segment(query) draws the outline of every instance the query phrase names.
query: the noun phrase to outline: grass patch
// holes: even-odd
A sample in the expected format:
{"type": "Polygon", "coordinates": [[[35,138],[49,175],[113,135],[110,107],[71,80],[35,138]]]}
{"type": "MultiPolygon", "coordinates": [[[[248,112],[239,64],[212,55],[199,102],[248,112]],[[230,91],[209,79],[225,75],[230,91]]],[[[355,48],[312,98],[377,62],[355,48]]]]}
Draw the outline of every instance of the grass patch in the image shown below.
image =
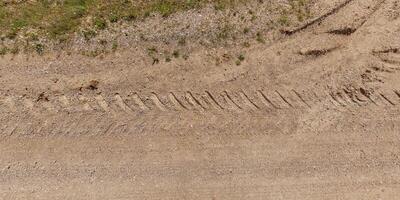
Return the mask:
{"type": "Polygon", "coordinates": [[[294,22],[302,22],[307,19],[311,17],[311,13],[310,9],[308,5],[309,4],[309,0],[289,0],[289,2],[290,8],[288,9],[283,10],[281,15],[278,20],[278,23],[282,26],[289,26],[294,22]]]}
{"type": "Polygon", "coordinates": [[[101,18],[95,18],[93,23],[96,29],[103,30],[107,27],[107,24],[105,20],[101,18]]]}
{"type": "Polygon", "coordinates": [[[166,17],[176,12],[192,9],[200,8],[207,4],[213,4],[220,9],[231,7],[245,0],[217,0],[213,1],[205,0],[138,0],[131,1],[127,0],[65,0],[61,1],[57,0],[38,0],[36,1],[23,1],[11,3],[0,2],[0,33],[6,33],[7,38],[14,39],[21,30],[28,29],[33,29],[40,34],[41,37],[60,38],[75,32],[80,29],[84,29],[93,28],[98,30],[102,30],[106,28],[108,23],[114,23],[121,20],[130,21],[148,16],[152,13],[158,13],[163,16],[166,17]],[[87,19],[93,19],[90,25],[87,24],[87,19]]]}
{"type": "Polygon", "coordinates": [[[113,41],[112,46],[112,51],[116,51],[118,49],[118,45],[117,41],[113,41]]]}
{"type": "Polygon", "coordinates": [[[0,55],[3,56],[4,55],[8,52],[8,48],[4,47],[0,48],[0,55]]]}

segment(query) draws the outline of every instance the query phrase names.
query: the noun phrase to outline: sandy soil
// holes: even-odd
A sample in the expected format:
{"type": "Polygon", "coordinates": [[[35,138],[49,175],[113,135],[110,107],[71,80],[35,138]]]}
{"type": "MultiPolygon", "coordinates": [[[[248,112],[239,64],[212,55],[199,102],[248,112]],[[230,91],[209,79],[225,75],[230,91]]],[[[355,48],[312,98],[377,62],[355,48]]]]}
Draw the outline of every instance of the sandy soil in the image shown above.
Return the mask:
{"type": "Polygon", "coordinates": [[[0,113],[0,199],[311,199],[396,199],[400,192],[400,78],[400,2],[396,0],[350,0],[332,1],[322,0],[315,3],[315,7],[320,8],[317,15],[303,23],[280,31],[280,35],[267,44],[254,45],[246,51],[246,58],[240,66],[227,62],[216,65],[210,57],[224,54],[227,50],[219,47],[208,52],[197,51],[188,59],[152,65],[150,60],[142,59],[135,50],[124,50],[100,59],[74,55],[58,55],[2,57],[0,64],[0,113]]]}

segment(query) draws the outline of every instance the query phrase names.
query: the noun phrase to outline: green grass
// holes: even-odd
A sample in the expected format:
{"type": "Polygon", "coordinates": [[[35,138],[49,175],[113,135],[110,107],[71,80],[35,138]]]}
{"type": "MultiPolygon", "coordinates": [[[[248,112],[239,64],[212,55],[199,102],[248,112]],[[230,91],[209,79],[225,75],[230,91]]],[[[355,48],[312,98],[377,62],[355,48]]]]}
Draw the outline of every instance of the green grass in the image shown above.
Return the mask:
{"type": "Polygon", "coordinates": [[[46,33],[54,37],[72,32],[81,24],[81,18],[86,15],[90,4],[93,0],[67,0],[62,3],[57,3],[52,0],[40,0],[34,3],[30,2],[7,4],[2,3],[0,13],[0,21],[1,31],[9,34],[10,35],[14,35],[23,29],[35,29],[39,32],[46,33]]]}
{"type": "Polygon", "coordinates": [[[6,37],[12,39],[24,30],[35,30],[40,36],[44,36],[52,38],[63,38],[68,35],[81,29],[94,29],[101,30],[106,28],[109,23],[114,23],[122,20],[127,21],[133,21],[150,15],[150,13],[158,13],[163,16],[166,17],[176,12],[192,9],[199,8],[206,4],[211,3],[219,9],[230,7],[240,2],[246,2],[243,0],[217,0],[213,1],[205,0],[136,0],[132,1],[128,0],[66,0],[62,1],[54,0],[38,0],[36,1],[23,1],[19,3],[10,3],[0,2],[0,32],[5,33],[6,37]],[[87,19],[92,19],[88,25],[87,19]]]}

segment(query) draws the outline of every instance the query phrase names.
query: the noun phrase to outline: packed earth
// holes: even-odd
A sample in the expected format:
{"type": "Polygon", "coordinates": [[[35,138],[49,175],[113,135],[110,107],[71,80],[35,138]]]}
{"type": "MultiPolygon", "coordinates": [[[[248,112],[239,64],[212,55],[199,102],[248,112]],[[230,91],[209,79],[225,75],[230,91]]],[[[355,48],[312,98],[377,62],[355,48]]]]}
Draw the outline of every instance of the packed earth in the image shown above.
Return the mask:
{"type": "Polygon", "coordinates": [[[133,1],[125,1],[127,10],[117,14],[101,1],[67,0],[63,1],[5,0],[0,5],[0,199],[216,199],[283,199],[303,199],[307,200],[332,199],[397,199],[400,191],[400,0],[322,0],[192,1],[165,1],[161,5],[154,1],[149,5],[144,2],[137,7],[133,1]],[[27,9],[26,14],[10,16],[19,9],[27,9]],[[60,15],[64,8],[75,14],[60,15]]]}

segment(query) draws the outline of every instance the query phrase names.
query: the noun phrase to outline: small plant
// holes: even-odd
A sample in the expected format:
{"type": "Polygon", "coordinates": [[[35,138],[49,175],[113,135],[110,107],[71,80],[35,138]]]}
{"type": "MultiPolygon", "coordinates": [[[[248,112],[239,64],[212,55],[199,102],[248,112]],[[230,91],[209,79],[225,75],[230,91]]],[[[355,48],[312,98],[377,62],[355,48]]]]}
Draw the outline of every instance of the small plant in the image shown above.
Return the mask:
{"type": "Polygon", "coordinates": [[[226,23],[220,28],[220,29],[218,33],[217,34],[217,38],[221,41],[225,40],[229,38],[231,31],[232,33],[233,28],[230,24],[226,23]]]}
{"type": "Polygon", "coordinates": [[[82,33],[86,41],[87,39],[87,41],[95,37],[96,36],[96,32],[94,30],[88,29],[90,30],[83,30],[82,33]]]}
{"type": "Polygon", "coordinates": [[[94,50],[86,51],[85,51],[81,54],[88,57],[93,57],[93,58],[98,56],[103,52],[97,49],[94,50]]]}
{"type": "Polygon", "coordinates": [[[100,38],[99,43],[104,46],[107,44],[107,40],[103,39],[101,39],[100,38]]]}
{"type": "Polygon", "coordinates": [[[96,18],[94,21],[94,25],[96,29],[100,30],[104,30],[107,26],[106,21],[104,19],[100,18],[96,18]]]}
{"type": "Polygon", "coordinates": [[[6,47],[4,47],[0,49],[0,55],[2,55],[2,56],[6,54],[8,50],[8,48],[6,47]]]}
{"type": "Polygon", "coordinates": [[[175,50],[172,55],[173,55],[174,58],[178,58],[179,56],[180,55],[178,50],[175,50]]]}
{"type": "Polygon", "coordinates": [[[16,46],[14,47],[10,50],[10,53],[14,54],[14,55],[19,53],[19,48],[16,46]]]}
{"type": "Polygon", "coordinates": [[[39,39],[38,35],[34,33],[28,33],[27,36],[29,41],[38,41],[39,39]]]}
{"type": "Polygon", "coordinates": [[[179,45],[183,46],[187,43],[186,42],[185,38],[181,38],[178,42],[179,45]]]}
{"type": "Polygon", "coordinates": [[[242,54],[240,54],[237,58],[236,62],[234,63],[239,66],[240,64],[241,66],[241,64],[245,59],[244,55],[242,54]]]}
{"type": "Polygon", "coordinates": [[[244,34],[248,34],[250,31],[250,29],[246,27],[247,28],[244,28],[243,32],[244,34]]]}
{"type": "Polygon", "coordinates": [[[282,14],[278,20],[278,23],[283,26],[288,26],[290,24],[288,15],[287,14],[283,14],[283,16],[282,14]]]}
{"type": "Polygon", "coordinates": [[[256,35],[256,40],[260,43],[265,44],[265,42],[264,38],[263,38],[261,33],[259,31],[256,35]]]}
{"type": "Polygon", "coordinates": [[[159,1],[155,3],[152,6],[151,11],[152,11],[160,13],[163,17],[166,17],[173,13],[177,8],[176,9],[176,5],[173,5],[175,4],[168,1],[159,1]]]}
{"type": "Polygon", "coordinates": [[[155,47],[152,47],[147,49],[148,50],[148,54],[151,55],[156,54],[158,52],[156,48],[155,47]]]}
{"type": "Polygon", "coordinates": [[[291,10],[296,16],[298,21],[301,22],[310,17],[311,14],[310,11],[309,7],[307,6],[309,2],[309,0],[291,0],[290,2],[291,10]]]}
{"type": "Polygon", "coordinates": [[[112,46],[112,50],[115,51],[117,50],[118,46],[118,45],[117,41],[113,41],[112,46]]]}
{"type": "Polygon", "coordinates": [[[39,44],[35,44],[34,47],[35,51],[40,55],[41,55],[45,52],[44,51],[45,46],[42,44],[38,43],[39,44]]]}
{"type": "Polygon", "coordinates": [[[119,18],[119,16],[113,14],[109,17],[109,21],[112,23],[114,23],[118,22],[119,18]]]}
{"type": "Polygon", "coordinates": [[[221,3],[219,3],[215,5],[214,8],[216,10],[220,11],[225,9],[225,6],[221,3]]]}
{"type": "Polygon", "coordinates": [[[59,35],[58,42],[60,44],[64,43],[68,41],[68,36],[64,35],[61,35],[60,37],[59,35]]]}
{"type": "Polygon", "coordinates": [[[152,64],[154,65],[159,63],[159,59],[154,57],[152,58],[153,60],[152,64]]]}
{"type": "Polygon", "coordinates": [[[28,25],[28,22],[24,19],[16,19],[13,23],[12,21],[12,25],[11,23],[13,29],[18,30],[19,30],[24,27],[28,25]]]}
{"type": "Polygon", "coordinates": [[[124,20],[127,21],[132,21],[136,19],[137,18],[136,15],[130,14],[128,15],[123,17],[124,20]]]}
{"type": "Polygon", "coordinates": [[[13,30],[11,31],[6,34],[6,38],[11,39],[15,39],[17,35],[17,31],[13,30]]]}
{"type": "Polygon", "coordinates": [[[167,62],[171,62],[171,58],[170,57],[166,57],[165,61],[167,62]]]}
{"type": "Polygon", "coordinates": [[[244,55],[240,54],[238,57],[238,60],[242,62],[242,61],[246,60],[245,59],[244,55]]]}
{"type": "Polygon", "coordinates": [[[249,48],[251,46],[249,42],[244,42],[243,45],[244,47],[249,48]]]}

